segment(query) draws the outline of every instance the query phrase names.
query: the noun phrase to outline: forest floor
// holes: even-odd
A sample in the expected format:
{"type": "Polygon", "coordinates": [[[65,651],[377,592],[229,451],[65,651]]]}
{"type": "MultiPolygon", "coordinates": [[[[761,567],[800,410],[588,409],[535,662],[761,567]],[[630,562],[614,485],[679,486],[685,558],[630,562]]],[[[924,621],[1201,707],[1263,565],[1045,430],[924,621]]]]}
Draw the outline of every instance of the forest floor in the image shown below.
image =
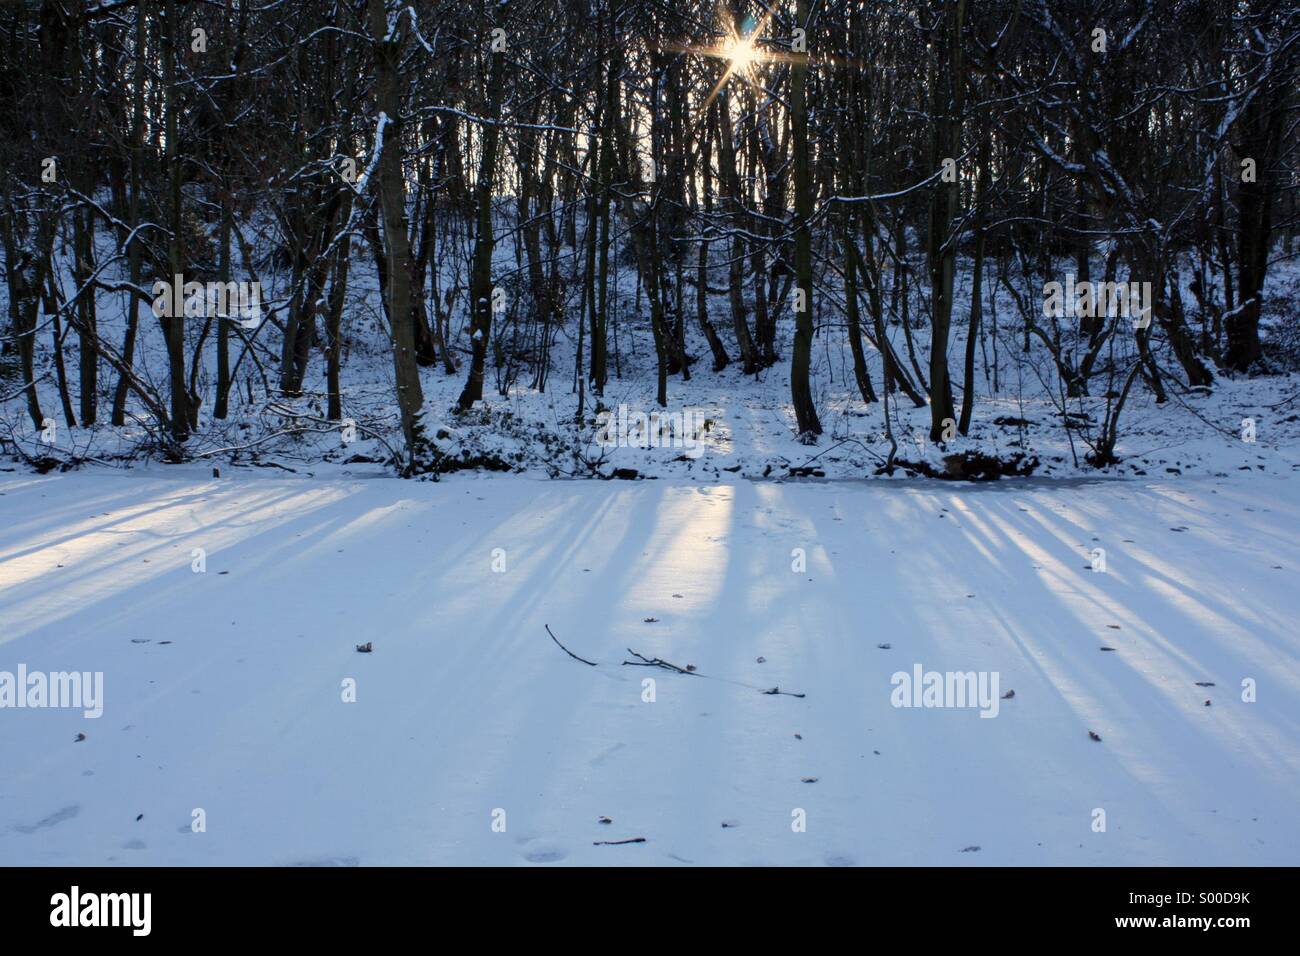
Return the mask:
{"type": "Polygon", "coordinates": [[[952,485],[938,482],[572,482],[501,476],[428,483],[369,476],[323,480],[258,471],[212,479],[210,466],[147,466],[116,474],[96,470],[37,476],[17,466],[0,475],[0,681],[5,672],[103,672],[102,717],[86,718],[80,709],[9,709],[0,714],[0,864],[1300,864],[1300,482],[1256,474],[952,485]],[[989,695],[969,706],[900,707],[896,673],[974,672],[989,695]],[[632,666],[637,654],[694,671],[632,666]]]}
{"type": "MultiPolygon", "coordinates": [[[[1117,462],[1099,471],[1087,459],[1098,441],[1133,344],[1127,327],[1116,334],[1117,372],[1092,379],[1089,396],[1065,397],[1051,359],[1036,338],[1026,353],[1014,302],[994,284],[986,313],[999,321],[976,349],[973,414],[969,432],[939,445],[929,439],[930,410],[895,392],[886,409],[859,396],[841,323],[828,306],[813,347],[811,383],[823,433],[813,446],[801,443],[790,399],[790,310],[783,310],[778,339],[783,353],[776,365],[749,376],[739,367],[725,296],[711,296],[712,317],[734,362],[720,372],[712,372],[708,345],[693,322],[685,329],[692,377],[670,376],[665,409],[656,404],[656,363],[649,320],[637,310],[635,270],[621,269],[615,282],[609,377],[603,396],[577,391],[578,322],[553,329],[544,390],[534,378],[537,345],[515,326],[500,324],[501,354],[490,361],[482,401],[466,413],[455,407],[466,378],[468,334],[461,319],[451,335],[460,369],[448,375],[441,366],[422,369],[423,425],[445,472],[471,466],[549,477],[608,477],[620,469],[648,477],[706,482],[808,475],[838,479],[880,477],[891,450],[886,427],[897,442],[895,479],[945,472],[947,455],[969,453],[1021,464],[1039,478],[1222,476],[1244,472],[1283,476],[1300,471],[1300,335],[1296,333],[1295,303],[1300,301],[1300,263],[1285,260],[1270,271],[1263,312],[1267,376],[1218,373],[1211,390],[1188,389],[1163,351],[1168,400],[1160,404],[1144,381],[1132,388],[1119,418],[1117,462]],[[676,432],[653,438],[639,427],[652,413],[667,416],[676,432]],[[627,427],[608,430],[602,410],[627,427]]],[[[240,345],[231,358],[243,370],[226,419],[213,419],[216,352],[208,347],[200,363],[200,428],[185,446],[189,455],[229,472],[291,469],[299,474],[343,478],[394,475],[393,450],[402,444],[394,394],[391,346],[373,275],[357,270],[343,336],[342,411],[355,429],[328,420],[326,365],[314,349],[300,397],[286,398],[277,388],[278,333],[268,321],[257,331],[262,358],[244,361],[240,345]]],[[[120,428],[107,425],[113,376],[102,372],[98,425],[67,427],[47,342],[37,342],[42,408],[56,426],[43,436],[27,416],[16,355],[0,358],[0,427],[0,450],[8,461],[43,459],[51,467],[100,463],[128,469],[161,457],[138,407],[120,428]]],[[[159,324],[151,318],[142,324],[137,359],[147,381],[166,383],[167,361],[159,324]]],[[[931,348],[924,322],[910,332],[916,349],[909,357],[901,322],[888,333],[910,376],[920,383],[931,348]]],[[[97,295],[100,334],[120,342],[125,321],[121,293],[97,295]]],[[[948,354],[961,409],[966,327],[956,325],[948,354]]],[[[957,315],[967,314],[973,274],[966,262],[958,277],[957,315]]],[[[866,366],[877,393],[883,389],[881,354],[869,347],[866,366]]],[[[285,277],[270,271],[267,301],[286,295],[285,277]]],[[[75,373],[78,352],[70,338],[63,361],[75,373]]],[[[496,266],[504,271],[517,265],[502,245],[496,266]]],[[[187,327],[193,349],[203,335],[202,322],[187,327]]],[[[78,406],[77,375],[70,375],[69,404],[78,406]]],[[[1066,350],[1078,362],[1077,341],[1066,350]]]]}

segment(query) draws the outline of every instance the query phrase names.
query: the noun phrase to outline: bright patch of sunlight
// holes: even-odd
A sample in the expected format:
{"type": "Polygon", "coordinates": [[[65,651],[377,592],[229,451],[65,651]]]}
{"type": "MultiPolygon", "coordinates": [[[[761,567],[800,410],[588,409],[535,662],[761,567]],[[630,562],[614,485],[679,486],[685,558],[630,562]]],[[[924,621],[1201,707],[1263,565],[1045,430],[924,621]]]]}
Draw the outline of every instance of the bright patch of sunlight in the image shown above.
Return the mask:
{"type": "Polygon", "coordinates": [[[758,53],[751,38],[734,38],[728,41],[724,49],[724,54],[731,64],[732,73],[746,73],[758,58],[758,53]]]}

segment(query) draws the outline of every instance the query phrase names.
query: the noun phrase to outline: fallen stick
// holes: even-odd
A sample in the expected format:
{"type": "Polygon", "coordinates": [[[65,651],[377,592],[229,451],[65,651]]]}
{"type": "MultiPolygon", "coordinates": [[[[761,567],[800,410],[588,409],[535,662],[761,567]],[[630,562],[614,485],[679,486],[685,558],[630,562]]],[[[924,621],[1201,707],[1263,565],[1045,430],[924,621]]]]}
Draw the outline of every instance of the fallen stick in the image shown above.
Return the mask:
{"type": "Polygon", "coordinates": [[[628,652],[639,659],[638,661],[623,661],[621,664],[631,666],[655,666],[671,670],[678,673],[699,676],[695,671],[680,667],[656,657],[652,659],[644,656],[628,648],[628,652]]]}
{"type": "Polygon", "coordinates": [[[572,658],[590,666],[597,666],[596,662],[589,661],[575,654],[562,644],[555,636],[547,624],[544,626],[548,634],[554,642],[572,658]]]}
{"type": "MultiPolygon", "coordinates": [[[[637,659],[620,662],[625,666],[634,666],[657,667],[688,676],[709,677],[690,668],[684,668],[657,657],[649,658],[627,647],[627,652],[637,659]]],[[[778,687],[768,689],[725,678],[711,677],[711,679],[746,687],[766,695],[779,695],[804,698],[806,694],[783,691],[778,687]]],[[[562,644],[546,624],[544,628],[554,643],[570,657],[589,666],[598,666],[597,662],[590,661],[574,653],[562,644]]]]}
{"type": "Polygon", "coordinates": [[[630,839],[611,841],[594,841],[592,845],[620,845],[642,843],[646,842],[646,838],[640,837],[630,839]]]}
{"type": "Polygon", "coordinates": [[[766,695],[779,695],[804,698],[807,694],[783,691],[778,687],[767,689],[742,682],[703,674],[691,668],[683,668],[657,657],[653,658],[648,658],[627,647],[628,653],[639,659],[635,661],[626,660],[621,663],[626,666],[637,666],[658,667],[686,675],[703,677],[707,679],[718,680],[755,690],[766,695]]]}

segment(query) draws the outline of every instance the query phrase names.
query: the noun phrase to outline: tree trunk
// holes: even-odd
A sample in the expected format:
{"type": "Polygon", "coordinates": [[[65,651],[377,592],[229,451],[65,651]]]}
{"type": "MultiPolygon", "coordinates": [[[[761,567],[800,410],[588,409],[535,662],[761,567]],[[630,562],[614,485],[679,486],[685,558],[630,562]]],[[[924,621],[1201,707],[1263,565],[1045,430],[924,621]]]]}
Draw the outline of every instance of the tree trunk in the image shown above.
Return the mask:
{"type": "MultiPolygon", "coordinates": [[[[483,127],[480,163],[476,187],[477,226],[470,286],[471,330],[471,363],[467,380],[457,403],[463,409],[468,409],[482,399],[486,352],[491,331],[492,301],[492,256],[495,243],[492,218],[493,187],[499,138],[499,116],[503,92],[504,50],[491,52],[491,63],[487,84],[489,106],[487,124],[483,127]]],[[[498,9],[498,16],[504,15],[505,7],[504,3],[498,9]]]]}
{"type": "MultiPolygon", "coordinates": [[[[953,175],[951,182],[939,182],[935,189],[930,227],[931,303],[932,334],[930,364],[931,441],[940,442],[950,422],[955,426],[953,401],[947,355],[952,314],[960,206],[960,176],[953,175]]],[[[949,0],[944,35],[940,41],[941,61],[934,74],[933,96],[935,129],[932,151],[932,168],[939,169],[945,160],[958,161],[961,153],[961,116],[965,78],[962,53],[962,33],[966,0],[949,0]]]]}
{"type": "Polygon", "coordinates": [[[414,332],[410,307],[410,254],[402,157],[400,98],[397,82],[404,29],[394,29],[392,39],[385,40],[387,30],[384,0],[369,0],[370,32],[374,41],[377,64],[375,94],[379,111],[376,148],[380,150],[378,168],[380,197],[387,261],[387,273],[396,392],[406,446],[408,472],[416,466],[423,439],[419,425],[423,398],[415,352],[414,332]]]}
{"type": "MultiPolygon", "coordinates": [[[[185,259],[178,114],[179,106],[176,90],[176,58],[182,39],[177,0],[167,0],[166,11],[167,40],[163,43],[164,100],[166,139],[166,164],[169,174],[170,222],[172,234],[169,246],[170,282],[184,275],[185,259]]],[[[162,322],[166,338],[169,369],[171,438],[176,445],[181,445],[189,438],[191,415],[185,379],[185,316],[181,314],[163,318],[162,322]]],[[[172,301],[178,301],[182,296],[177,292],[172,301]]]]}
{"type": "MultiPolygon", "coordinates": [[[[810,221],[813,209],[810,154],[806,105],[805,101],[808,54],[796,55],[791,72],[791,114],[794,160],[795,227],[794,244],[796,283],[802,295],[796,311],[791,370],[791,394],[798,430],[801,436],[821,434],[822,428],[816,410],[810,383],[811,346],[814,333],[812,259],[810,221]]],[[[806,30],[809,26],[809,0],[796,0],[796,23],[806,30]]]]}

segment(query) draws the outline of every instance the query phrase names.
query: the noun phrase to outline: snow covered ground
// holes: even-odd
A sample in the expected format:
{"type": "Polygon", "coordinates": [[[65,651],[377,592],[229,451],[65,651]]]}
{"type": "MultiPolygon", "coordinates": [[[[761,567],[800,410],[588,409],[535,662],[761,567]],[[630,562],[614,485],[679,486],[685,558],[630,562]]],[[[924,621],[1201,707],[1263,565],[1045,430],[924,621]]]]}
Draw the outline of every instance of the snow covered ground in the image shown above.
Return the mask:
{"type": "MultiPolygon", "coordinates": [[[[790,398],[791,310],[783,309],[777,338],[782,360],[755,376],[742,373],[725,295],[710,296],[711,317],[733,361],[721,372],[711,371],[708,346],[695,323],[686,324],[687,351],[696,358],[689,381],[670,376],[666,409],[657,406],[653,336],[634,270],[624,265],[613,278],[610,378],[603,398],[588,389],[579,425],[575,367],[579,323],[553,327],[547,390],[535,389],[525,356],[517,362],[508,388],[497,359],[490,363],[483,401],[466,414],[454,407],[465,383],[470,329],[458,309],[451,339],[459,370],[449,376],[438,366],[421,370],[426,433],[441,454],[538,476],[587,477],[629,467],[643,475],[708,481],[783,476],[807,467],[837,480],[876,477],[889,452],[882,405],[864,403],[856,391],[842,318],[828,300],[821,306],[812,358],[812,387],[824,433],[814,447],[800,443],[790,398]],[[633,441],[601,446],[601,410],[627,418],[660,413],[693,422],[696,449],[655,447],[633,429],[633,441]]],[[[1109,410],[1105,395],[1122,381],[1100,374],[1090,382],[1091,397],[1064,398],[1051,358],[1035,338],[1031,352],[1022,351],[1023,321],[1012,298],[988,277],[986,314],[999,322],[978,351],[971,431],[940,446],[928,440],[931,413],[897,393],[889,403],[890,427],[899,444],[895,479],[909,479],[920,462],[942,470],[944,455],[969,452],[1035,459],[1034,476],[1055,478],[1181,476],[1220,477],[1242,470],[1282,476],[1300,471],[1300,341],[1295,330],[1295,302],[1300,301],[1300,263],[1283,258],[1269,270],[1262,320],[1270,375],[1234,376],[1219,370],[1211,390],[1188,390],[1166,349],[1158,349],[1171,397],[1161,405],[1142,382],[1132,390],[1120,419],[1117,464],[1100,471],[1086,462],[1109,410]]],[[[311,353],[301,397],[287,398],[275,388],[280,336],[270,320],[257,330],[260,366],[235,347],[231,358],[242,370],[227,419],[214,419],[216,354],[198,321],[186,327],[190,350],[207,341],[199,363],[200,429],[187,445],[187,453],[220,466],[287,467],[324,478],[357,458],[383,462],[401,442],[394,392],[391,340],[380,311],[377,279],[368,263],[353,268],[343,333],[342,410],[360,429],[345,441],[343,423],[326,421],[327,369],[319,347],[311,353]]],[[[24,404],[16,355],[0,356],[0,451],[6,461],[19,461],[14,445],[30,457],[128,466],[160,457],[149,445],[148,412],[133,403],[127,426],[106,425],[116,375],[101,369],[99,425],[68,427],[61,414],[51,351],[44,335],[37,342],[42,408],[56,426],[47,433],[33,427],[24,404]]],[[[137,365],[164,396],[168,367],[161,327],[151,316],[141,324],[137,365]]],[[[913,289],[915,363],[909,361],[902,322],[890,324],[892,345],[910,369],[924,366],[931,351],[923,298],[913,289]]],[[[99,334],[120,343],[125,323],[122,293],[101,292],[96,296],[99,334]]],[[[958,274],[955,315],[967,316],[974,271],[966,259],[958,274]]],[[[283,303],[291,278],[267,266],[265,299],[283,303]]],[[[954,326],[948,361],[956,376],[967,342],[965,320],[954,326]]],[[[1126,370],[1135,343],[1128,329],[1116,336],[1117,368],[1126,370]]],[[[520,268],[510,243],[497,247],[496,269],[508,274],[520,268]]],[[[868,373],[877,391],[884,385],[881,355],[867,347],[868,373]]],[[[442,262],[441,288],[462,282],[455,258],[442,262]]],[[[581,314],[577,280],[569,282],[569,315],[581,314]]],[[[63,255],[67,296],[76,293],[69,259],[63,255]]],[[[63,360],[74,371],[78,355],[70,336],[63,360]]],[[[509,343],[518,332],[499,320],[496,334],[509,343]]],[[[101,259],[113,256],[109,236],[102,236],[101,259]]],[[[68,384],[73,405],[79,402],[77,375],[68,384]]],[[[1068,352],[1079,361],[1080,343],[1073,338],[1068,352]]],[[[1026,288],[1028,301],[1039,302],[1040,289],[1026,288]]],[[[8,306],[0,283],[0,308],[8,306]]]]}
{"type": "Polygon", "coordinates": [[[208,466],[0,476],[0,670],[103,672],[103,716],[86,719],[80,709],[0,709],[0,864],[1300,864],[1300,482],[1261,476],[958,485],[933,482],[573,482],[463,475],[437,484],[360,476],[327,481],[257,471],[212,480],[208,466]],[[991,707],[898,707],[893,674],[972,671],[998,691],[991,707]],[[696,672],[625,665],[631,650],[696,672]],[[571,651],[599,666],[577,662],[547,637],[546,624],[571,651]]]}

